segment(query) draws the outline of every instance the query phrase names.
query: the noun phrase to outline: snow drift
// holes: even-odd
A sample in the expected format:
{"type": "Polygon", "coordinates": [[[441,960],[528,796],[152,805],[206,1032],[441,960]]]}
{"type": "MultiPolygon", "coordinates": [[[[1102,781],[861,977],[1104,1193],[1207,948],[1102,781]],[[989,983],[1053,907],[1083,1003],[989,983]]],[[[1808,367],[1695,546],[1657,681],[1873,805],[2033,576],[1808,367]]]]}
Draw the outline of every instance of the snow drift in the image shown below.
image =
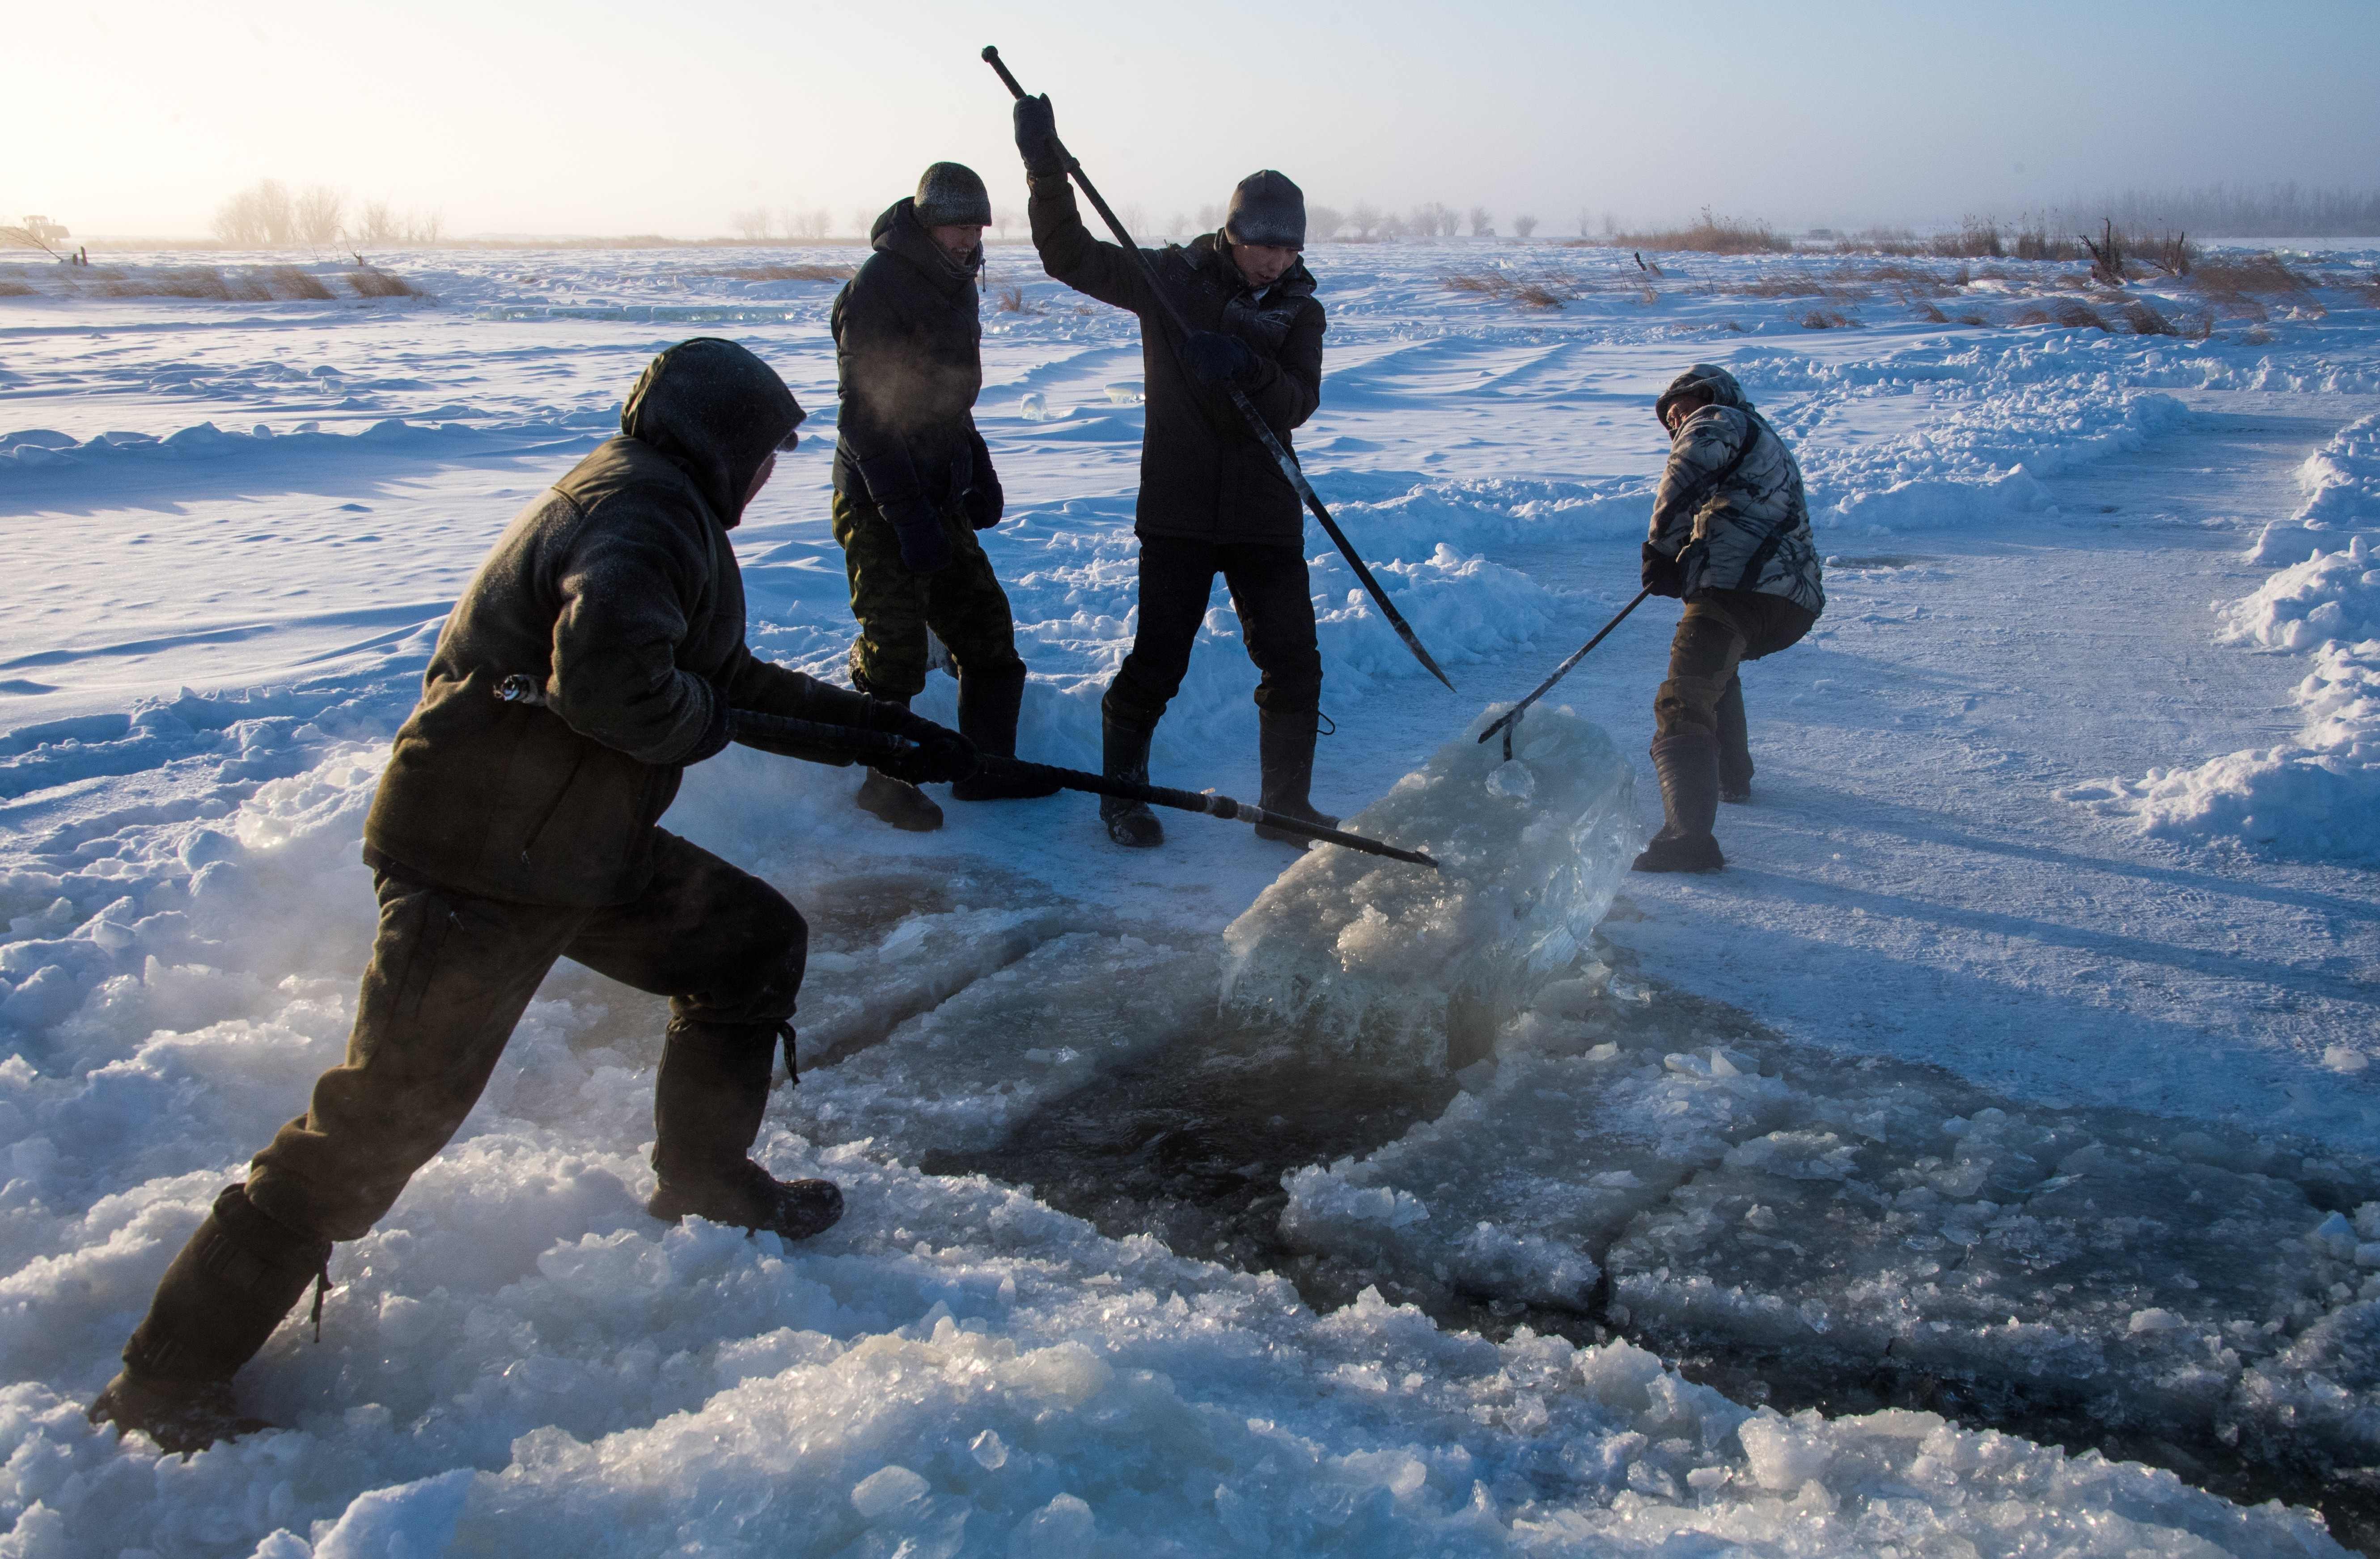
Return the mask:
{"type": "Polygon", "coordinates": [[[2380,416],[2350,424],[2305,463],[2299,479],[2310,494],[2287,528],[2268,527],[2252,555],[2259,561],[2290,560],[2252,594],[2225,607],[2221,639],[2279,652],[2312,652],[2313,667],[2292,693],[2306,724],[2290,742],[2216,757],[2190,769],[2152,771],[2140,781],[2113,779],[2067,791],[2068,797],[2136,820],[2144,833],[2193,841],[2230,839],[2295,859],[2380,867],[2380,570],[2362,526],[2380,528],[2380,416]]]}

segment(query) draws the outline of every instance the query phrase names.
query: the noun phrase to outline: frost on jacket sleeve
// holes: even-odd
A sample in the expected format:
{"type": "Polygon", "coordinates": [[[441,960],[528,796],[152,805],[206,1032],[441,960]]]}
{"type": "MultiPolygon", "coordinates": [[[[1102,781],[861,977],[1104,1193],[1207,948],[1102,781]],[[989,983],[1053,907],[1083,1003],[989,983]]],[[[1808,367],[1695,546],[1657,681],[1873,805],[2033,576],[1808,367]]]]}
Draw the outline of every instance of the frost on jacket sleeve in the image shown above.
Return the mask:
{"type": "Polygon", "coordinates": [[[575,731],[648,764],[671,766],[708,755],[723,740],[723,712],[709,681],[679,667],[675,656],[688,630],[686,606],[703,577],[703,565],[688,540],[671,528],[584,525],[553,576],[558,610],[553,627],[550,705],[575,731]]]}
{"type": "Polygon", "coordinates": [[[893,408],[912,370],[910,346],[890,298],[880,296],[863,274],[836,302],[832,322],[838,359],[841,401],[836,436],[865,483],[868,501],[882,510],[917,497],[924,486],[893,408]]]}
{"type": "Polygon", "coordinates": [[[1119,246],[1095,238],[1082,221],[1072,185],[1063,174],[1029,179],[1028,220],[1034,242],[1048,275],[1098,300],[1138,313],[1145,313],[1150,303],[1141,266],[1119,246]]]}
{"type": "Polygon", "coordinates": [[[1695,517],[1718,478],[1758,434],[1757,426],[1749,417],[1730,408],[1707,406],[1689,418],[1675,435],[1671,451],[1659,483],[1648,530],[1648,543],[1673,558],[1692,541],[1695,517]]]}

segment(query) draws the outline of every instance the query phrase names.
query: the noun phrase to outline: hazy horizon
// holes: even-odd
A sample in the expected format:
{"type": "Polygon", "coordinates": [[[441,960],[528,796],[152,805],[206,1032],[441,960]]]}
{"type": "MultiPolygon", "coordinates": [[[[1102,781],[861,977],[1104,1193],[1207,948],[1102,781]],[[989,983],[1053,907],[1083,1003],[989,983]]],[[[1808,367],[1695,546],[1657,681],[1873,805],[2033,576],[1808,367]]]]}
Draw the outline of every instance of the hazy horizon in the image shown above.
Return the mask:
{"type": "Polygon", "coordinates": [[[1582,211],[1631,225],[1670,225],[1704,208],[1790,229],[2005,220],[2127,189],[2242,186],[2369,187],[2380,164],[2380,107],[2367,63],[2380,54],[2380,8],[2333,0],[2294,7],[2285,22],[2208,4],[2058,6],[1836,6],[1819,17],[1610,5],[1513,5],[1489,14],[1440,4],[1320,5],[1290,15],[1222,0],[1185,29],[1177,14],[929,3],[888,11],[729,0],[651,31],[646,13],[619,4],[533,0],[495,11],[439,0],[318,9],[280,3],[180,7],[131,0],[104,13],[41,12],[14,24],[27,61],[0,113],[12,143],[42,151],[0,176],[0,213],[52,215],[82,238],[205,236],[224,201],[265,177],[441,217],[448,236],[726,236],[748,210],[823,212],[839,236],[908,190],[924,163],[948,157],[978,167],[1003,209],[1024,204],[1004,91],[977,53],[995,42],[1029,89],[1050,91],[1062,131],[1110,196],[1160,233],[1220,201],[1245,171],[1280,166],[1323,205],[1488,207],[1500,231],[1527,213],[1546,237],[1575,233],[1582,211]]]}

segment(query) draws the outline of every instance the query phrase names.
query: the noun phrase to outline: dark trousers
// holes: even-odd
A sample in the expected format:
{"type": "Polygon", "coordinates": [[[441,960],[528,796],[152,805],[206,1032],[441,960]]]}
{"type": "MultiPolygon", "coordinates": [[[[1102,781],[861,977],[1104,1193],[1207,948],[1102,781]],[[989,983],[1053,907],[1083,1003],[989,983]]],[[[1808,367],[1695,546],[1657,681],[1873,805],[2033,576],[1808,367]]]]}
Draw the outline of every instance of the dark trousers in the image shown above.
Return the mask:
{"type": "Polygon", "coordinates": [[[624,905],[596,908],[525,905],[472,897],[384,869],[377,880],[381,919],[345,1061],[317,1079],[307,1113],[287,1124],[252,1162],[247,1198],[260,1211],[294,1231],[335,1240],[358,1239],[391,1208],[412,1175],[443,1147],[478,1101],[521,1014],[556,959],[564,956],[637,989],[670,996],[673,1017],[657,1087],[657,1162],[674,1158],[682,1174],[742,1159],[760,1124],[778,1031],[793,1013],[807,958],[807,924],[774,888],[683,839],[657,829],[654,878],[642,895],[624,905]]]}
{"type": "Polygon", "coordinates": [[[1743,701],[1738,669],[1740,663],[1775,653],[1799,641],[1815,622],[1816,615],[1783,597],[1757,591],[1706,590],[1687,600],[1673,639],[1668,676],[1656,694],[1656,739],[1697,729],[1719,739],[1723,772],[1748,781],[1751,773],[1743,701]]]}
{"type": "Polygon", "coordinates": [[[1180,687],[1219,572],[1222,575],[1241,625],[1246,651],[1261,675],[1254,700],[1269,712],[1295,713],[1318,709],[1322,676],[1307,566],[1302,548],[1293,544],[1224,543],[1160,536],[1140,538],[1137,627],[1135,642],[1104,697],[1103,713],[1135,731],[1152,731],[1180,687]]]}
{"type": "Polygon", "coordinates": [[[832,534],[845,552],[852,608],[860,631],[849,655],[855,686],[880,698],[905,700],[923,691],[929,670],[929,628],[946,644],[962,676],[1022,679],[1026,669],[1014,648],[1012,607],[974,530],[955,505],[945,505],[941,521],[953,561],[932,574],[919,574],[906,567],[893,525],[867,499],[837,493],[832,505],[832,534]]]}

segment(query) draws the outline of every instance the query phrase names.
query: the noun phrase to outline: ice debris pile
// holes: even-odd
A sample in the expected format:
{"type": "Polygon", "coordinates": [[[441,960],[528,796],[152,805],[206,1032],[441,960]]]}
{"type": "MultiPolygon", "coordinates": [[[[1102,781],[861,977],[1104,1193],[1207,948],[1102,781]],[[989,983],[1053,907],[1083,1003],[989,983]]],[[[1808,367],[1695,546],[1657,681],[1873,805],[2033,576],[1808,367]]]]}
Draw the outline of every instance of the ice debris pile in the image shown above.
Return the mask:
{"type": "Polygon", "coordinates": [[[2299,482],[2308,497],[2289,520],[2268,523],[2250,555],[2252,562],[2276,566],[2301,562],[2320,552],[2341,551],[2355,534],[2380,540],[2380,416],[2370,416],[2350,424],[2304,461],[2299,471],[2299,482]]]}
{"type": "Polygon", "coordinates": [[[1756,1031],[1713,1034],[1661,1004],[1574,981],[1506,1026],[1493,1078],[1457,1096],[1443,1115],[1368,1155],[1291,1174],[1282,1230],[1293,1242],[1439,1314],[1508,1301],[1595,1316],[1670,1346],[1723,1349],[1789,1379],[1930,1378],[1943,1401],[1988,1419],[2014,1410],[2070,1413],[2249,1458],[2360,1468],[2380,1460],[2380,1163],[2116,1112],[2014,1105],[1927,1066],[1797,1049],[1756,1031]]]}
{"type": "Polygon", "coordinates": [[[2108,779],[2067,790],[2067,798],[2136,819],[2143,832],[2187,840],[2232,839],[2298,859],[2380,867],[2380,416],[2352,423],[2306,463],[2300,477],[2310,494],[2289,529],[2267,528],[2253,555],[2264,561],[2288,560],[2253,593],[2225,607],[2222,639],[2279,652],[2312,652],[2313,666],[2292,693],[2306,723],[2292,740],[2266,749],[2229,753],[2186,770],[2153,770],[2141,780],[2108,779]]]}
{"type": "Polygon", "coordinates": [[[1475,740],[1496,712],[1491,709],[1344,827],[1434,856],[1439,871],[1335,848],[1309,850],[1224,932],[1226,1010],[1305,1032],[1315,1041],[1417,1067],[1442,1064],[1449,1056],[1450,1030],[1494,1024],[1493,1013],[1525,1007],[1540,989],[1575,966],[1643,835],[1633,814],[1633,772],[1605,732],[1564,709],[1537,706],[1521,722],[1509,761],[1500,739],[1475,740]]]}

